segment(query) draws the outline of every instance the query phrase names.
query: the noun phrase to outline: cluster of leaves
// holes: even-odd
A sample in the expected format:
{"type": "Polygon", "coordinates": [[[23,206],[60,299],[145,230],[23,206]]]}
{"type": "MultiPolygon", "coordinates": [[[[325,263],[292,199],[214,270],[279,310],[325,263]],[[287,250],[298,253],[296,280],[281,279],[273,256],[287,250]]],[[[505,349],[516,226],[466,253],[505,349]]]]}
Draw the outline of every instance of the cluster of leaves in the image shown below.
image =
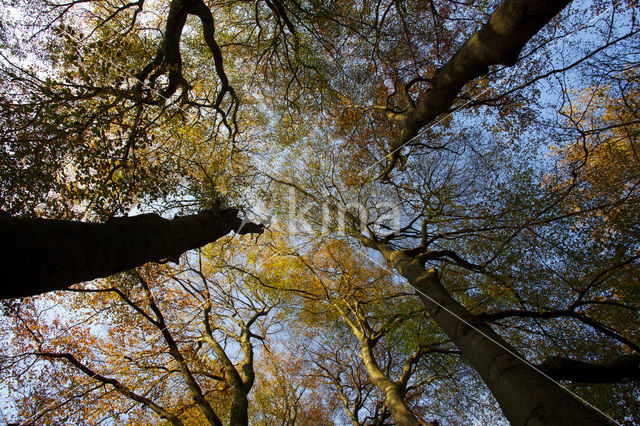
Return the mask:
{"type": "MultiPolygon", "coordinates": [[[[394,119],[422,100],[430,88],[430,78],[494,11],[498,1],[315,1],[205,2],[215,17],[216,35],[234,94],[226,116],[213,106],[222,84],[198,22],[187,18],[180,43],[183,91],[164,99],[157,93],[168,86],[172,63],[155,68],[154,87],[136,77],[156,53],[170,5],[147,2],[39,2],[42,25],[31,50],[7,42],[10,24],[1,24],[0,109],[0,210],[15,215],[103,219],[140,210],[193,210],[215,206],[243,206],[261,198],[277,228],[257,241],[227,239],[182,259],[182,266],[147,266],[136,272],[79,286],[74,293],[52,295],[7,306],[3,323],[2,372],[14,414],[24,422],[153,422],[173,418],[131,394],[144,397],[185,423],[207,422],[206,405],[227,421],[238,387],[248,394],[251,424],[390,424],[390,400],[373,378],[382,375],[402,388],[404,405],[422,422],[499,424],[503,420],[496,402],[451,342],[426,315],[416,296],[376,256],[359,245],[364,234],[397,250],[430,248],[426,263],[440,270],[447,291],[477,317],[494,324],[502,337],[535,364],[554,354],[598,363],[639,352],[640,164],[637,5],[618,1],[611,7],[602,0],[570,9],[534,37],[514,72],[498,67],[461,91],[450,110],[406,145],[396,173],[387,181],[377,179],[391,140],[401,125],[394,119]],[[571,52],[559,64],[556,49],[565,42],[571,52]],[[399,226],[380,222],[391,213],[399,226]],[[593,38],[606,48],[589,50],[593,38]],[[290,225],[297,221],[309,223],[312,229],[290,225]],[[609,12],[613,24],[597,17],[609,12]]],[[[637,383],[628,380],[614,384],[572,384],[572,389],[617,419],[638,421],[637,383]]]]}

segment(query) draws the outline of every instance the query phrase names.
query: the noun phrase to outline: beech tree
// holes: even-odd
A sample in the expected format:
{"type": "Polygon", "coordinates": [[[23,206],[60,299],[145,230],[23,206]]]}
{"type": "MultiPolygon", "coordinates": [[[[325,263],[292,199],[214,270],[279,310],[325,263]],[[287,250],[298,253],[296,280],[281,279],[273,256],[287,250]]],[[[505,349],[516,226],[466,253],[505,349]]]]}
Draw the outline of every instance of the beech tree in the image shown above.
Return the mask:
{"type": "MultiPolygon", "coordinates": [[[[177,260],[184,251],[205,245],[233,231],[258,234],[263,228],[240,218],[238,208],[224,208],[218,189],[223,161],[203,163],[202,158],[228,154],[228,148],[206,149],[194,154],[206,142],[215,142],[219,137],[216,132],[209,134],[204,123],[185,134],[179,122],[188,120],[179,102],[156,102],[152,83],[144,83],[155,63],[140,65],[141,73],[133,85],[110,66],[116,51],[106,48],[114,32],[123,31],[119,36],[126,36],[133,28],[122,30],[125,21],[112,20],[107,16],[95,29],[101,36],[99,41],[86,45],[76,42],[80,34],[64,24],[55,28],[52,39],[47,39],[49,60],[60,67],[53,68],[54,77],[44,78],[36,68],[22,67],[15,62],[24,52],[7,39],[8,51],[2,73],[10,83],[2,93],[3,151],[3,194],[0,250],[9,270],[0,284],[2,298],[24,297],[66,288],[73,284],[123,271],[153,261],[177,260]],[[196,205],[188,206],[184,217],[166,220],[155,214],[117,217],[146,198],[156,199],[180,192],[186,186],[190,198],[197,197],[196,205]],[[163,144],[175,137],[203,140],[165,150],[163,144]],[[88,50],[101,49],[99,55],[84,56],[88,50]],[[75,222],[88,217],[90,222],[75,222]]],[[[193,6],[203,14],[206,39],[215,47],[208,8],[200,3],[193,6]]],[[[185,19],[173,7],[168,20],[168,29],[185,19]]],[[[144,46],[143,41],[123,41],[124,47],[138,53],[144,46]]],[[[43,2],[40,6],[57,13],[66,6],[43,2]]],[[[220,92],[216,114],[225,95],[234,91],[226,86],[220,92]]],[[[113,19],[126,9],[141,7],[142,3],[116,10],[113,19]]],[[[166,100],[171,96],[169,88],[159,95],[166,100]]],[[[221,126],[230,122],[222,112],[221,126]]],[[[163,40],[159,51],[164,51],[168,42],[163,40]]],[[[221,79],[226,80],[223,68],[219,68],[221,79]]],[[[150,78],[154,82],[160,76],[155,72],[150,78]]],[[[179,51],[168,56],[180,58],[179,51]]],[[[207,120],[216,124],[216,116],[207,120]]],[[[45,22],[46,29],[55,22],[45,22]]],[[[234,190],[226,185],[227,193],[234,190]]]]}
{"type": "Polygon", "coordinates": [[[208,244],[233,231],[241,235],[249,233],[260,233],[263,226],[253,223],[245,223],[239,218],[237,209],[217,209],[202,212],[198,214],[166,220],[155,214],[116,218],[104,224],[33,218],[0,217],[0,230],[1,252],[8,267],[0,282],[0,299],[31,296],[51,291],[65,289],[73,284],[119,273],[149,262],[178,261],[183,252],[208,244]]]}
{"type": "MultiPolygon", "coordinates": [[[[471,172],[465,180],[454,182],[460,172],[448,164],[442,165],[444,161],[457,161],[454,156],[438,155],[436,160],[429,163],[430,168],[413,164],[404,166],[423,171],[425,176],[412,177],[427,186],[427,192],[412,186],[412,181],[402,180],[394,185],[401,198],[409,199],[414,193],[426,195],[418,198],[412,206],[410,201],[404,201],[405,205],[422,212],[415,215],[400,232],[382,237],[370,229],[364,236],[355,235],[363,244],[376,250],[416,288],[430,313],[452,340],[456,343],[492,390],[508,418],[517,425],[535,421],[534,416],[541,416],[537,421],[560,423],[566,414],[575,410],[571,416],[598,424],[608,421],[598,413],[567,394],[540,371],[527,363],[521,355],[483,323],[480,316],[474,315],[456,301],[440,282],[439,272],[423,267],[424,262],[446,261],[458,267],[477,273],[487,273],[486,267],[501,255],[499,248],[494,256],[482,262],[473,262],[460,256],[460,251],[440,246],[444,243],[450,247],[452,238],[460,239],[462,250],[469,250],[477,235],[494,234],[491,238],[503,238],[515,248],[514,238],[534,225],[530,222],[544,217],[541,224],[558,221],[569,216],[586,214],[580,209],[569,214],[556,211],[556,218],[548,214],[573,191],[577,171],[571,170],[573,178],[566,182],[562,191],[535,199],[535,204],[516,207],[523,212],[529,208],[520,225],[511,208],[505,206],[493,211],[474,197],[473,192],[486,195],[481,201],[486,203],[493,191],[474,182],[473,178],[496,182],[501,180],[481,172],[471,172]],[[447,217],[451,195],[466,202],[447,217]],[[419,242],[413,247],[398,249],[395,241],[404,241],[398,245],[406,247],[409,238],[416,238],[419,242]],[[488,368],[498,365],[491,361],[497,357],[506,363],[490,374],[488,368]],[[532,390],[532,394],[513,392],[517,388],[532,390]],[[519,383],[511,388],[509,374],[519,383]],[[499,237],[497,231],[505,229],[506,236],[499,237]],[[464,217],[460,211],[461,206],[470,215],[464,217]],[[556,404],[565,408],[552,408],[556,404]],[[531,385],[523,384],[531,379],[531,385]],[[524,401],[515,401],[521,396],[524,401]],[[510,372],[503,375],[500,371],[510,372]]],[[[336,205],[357,198],[362,204],[377,196],[369,189],[343,190],[354,184],[337,184],[330,173],[322,184],[302,186],[291,179],[285,184],[315,202],[332,195],[336,205]]],[[[586,315],[574,311],[576,304],[571,309],[558,313],[556,318],[564,316],[574,318],[607,335],[633,350],[634,344],[618,332],[586,315]]],[[[468,146],[481,151],[482,144],[454,144],[445,140],[438,148],[425,144],[426,150],[449,149],[455,154],[468,146]]],[[[553,317],[551,313],[531,313],[519,311],[526,317],[553,317]]],[[[478,154],[476,167],[491,167],[478,154]]],[[[626,265],[634,261],[635,255],[622,262],[626,265]]],[[[596,209],[605,208],[606,204],[591,206],[596,209]]],[[[373,220],[368,223],[373,226],[377,223],[373,220]]],[[[495,173],[505,173],[494,168],[495,173]]],[[[360,228],[356,223],[354,233],[360,228]]],[[[616,304],[605,300],[604,304],[616,304]]]]}
{"type": "Polygon", "coordinates": [[[52,299],[61,305],[50,308],[64,312],[63,307],[73,306],[77,313],[74,317],[46,320],[38,318],[38,307],[21,305],[18,309],[21,320],[13,325],[13,354],[3,360],[18,373],[7,381],[15,393],[19,411],[29,422],[38,422],[45,418],[99,421],[110,417],[115,421],[128,421],[148,410],[172,424],[183,424],[190,421],[237,425],[248,424],[249,394],[255,381],[254,358],[257,343],[267,338],[273,304],[261,300],[247,288],[245,278],[230,271],[217,272],[210,267],[206,257],[192,259],[181,269],[153,266],[72,290],[78,297],[52,299]],[[23,389],[19,382],[29,375],[40,375],[43,386],[36,389],[23,389]],[[65,393],[68,404],[47,406],[47,397],[53,393],[65,393]],[[75,381],[74,389],[65,389],[61,381],[75,381]],[[60,378],[48,378],[50,368],[61,373],[60,378]],[[102,407],[88,414],[85,408],[92,405],[102,407]],[[92,327],[104,327],[101,333],[91,332],[92,327]],[[170,291],[168,282],[176,284],[170,291]]]}
{"type": "Polygon", "coordinates": [[[277,350],[267,342],[265,344],[270,348],[263,353],[264,356],[256,363],[259,373],[251,402],[250,419],[250,424],[264,425],[277,424],[289,425],[302,424],[331,424],[335,418],[334,404],[328,401],[326,389],[318,385],[318,380],[308,374],[308,370],[298,357],[277,350]]]}
{"type": "MultiPolygon", "coordinates": [[[[257,399],[260,412],[251,413],[252,368],[238,369],[210,342],[226,374],[205,379],[225,386],[202,389],[158,326],[187,386],[181,399],[162,387],[162,404],[69,356],[70,345],[53,339],[47,351],[10,349],[4,359],[59,356],[80,371],[174,423],[197,418],[218,425],[223,411],[236,421],[331,421],[341,403],[355,424],[366,404],[373,422],[405,424],[445,419],[456,423],[451,410],[426,410],[427,405],[442,407],[449,396],[420,385],[408,391],[437,361],[458,368],[465,381],[457,387],[483,398],[488,419],[501,412],[511,424],[602,424],[637,421],[638,283],[638,38],[636,2],[458,1],[331,2],[275,0],[218,3],[199,0],[156,2],[42,2],[3,6],[1,107],[0,194],[3,258],[9,273],[2,283],[4,298],[34,295],[153,262],[192,261],[194,254],[184,252],[214,241],[221,254],[218,268],[246,278],[242,289],[261,290],[233,299],[241,303],[286,299],[287,324],[298,323],[337,339],[337,329],[357,343],[369,383],[354,383],[353,392],[376,388],[378,400],[365,403],[349,397],[341,380],[344,363],[318,364],[324,381],[287,377],[277,392],[260,380],[264,394],[274,393],[283,406],[257,399]],[[335,399],[297,416],[305,385],[319,396],[329,384],[335,399]],[[235,253],[239,241],[221,238],[229,232],[259,233],[271,222],[274,231],[235,253]],[[384,271],[385,279],[347,292],[373,269],[384,271]],[[407,317],[402,307],[419,302],[426,315],[407,317]],[[325,253],[336,258],[329,263],[300,262],[325,253]],[[397,288],[402,303],[389,303],[389,288],[397,288]],[[418,342],[421,329],[434,341],[418,342]],[[381,369],[381,355],[394,359],[381,369]],[[263,219],[243,213],[269,214],[263,219]]],[[[46,302],[64,294],[8,303],[6,320],[15,330],[31,320],[28,335],[37,338],[39,321],[46,325],[46,302]]],[[[40,406],[32,416],[43,418],[69,403],[42,391],[52,379],[37,375],[44,383],[31,385],[40,406]]],[[[163,282],[166,291],[205,294],[178,281],[163,282]]],[[[129,307],[152,323],[162,322],[155,309],[146,313],[132,300],[129,307]]],[[[279,330],[279,342],[296,341],[295,333],[279,330]]],[[[271,377],[294,376],[286,369],[270,367],[271,377]]],[[[280,358],[302,366],[290,353],[280,358]]],[[[122,283],[112,288],[116,295],[128,287],[122,283]]],[[[329,353],[334,346],[328,344],[315,354],[329,353]]],[[[434,386],[447,387],[441,376],[434,386]]]]}
{"type": "MultiPolygon", "coordinates": [[[[396,423],[416,424],[420,422],[409,406],[408,387],[416,366],[425,353],[426,344],[421,344],[419,335],[413,337],[416,349],[408,355],[390,350],[381,356],[379,348],[388,344],[382,343],[392,331],[419,314],[399,305],[398,310],[385,316],[380,307],[401,297],[391,289],[386,289],[387,272],[374,267],[370,269],[359,265],[359,259],[355,259],[347,253],[339,255],[347,247],[339,242],[327,242],[320,253],[305,255],[292,252],[289,259],[281,259],[290,265],[291,277],[284,276],[278,286],[301,298],[309,311],[322,313],[318,315],[303,314],[300,320],[312,327],[334,335],[332,322],[340,322],[344,331],[335,333],[337,337],[349,333],[356,338],[358,353],[370,382],[379,389],[383,396],[384,408],[378,407],[379,420],[384,421],[385,411],[389,411],[396,423]],[[396,359],[392,366],[386,357],[396,359]],[[405,355],[406,359],[398,360],[405,355]]],[[[321,362],[324,352],[331,353],[330,345],[324,343],[310,344],[316,352],[313,363],[324,372],[324,376],[329,378],[332,386],[337,386],[339,392],[345,390],[338,373],[331,375],[332,369],[321,362]]],[[[340,397],[353,424],[359,424],[358,414],[365,401],[361,395],[359,401],[348,402],[348,396],[343,393],[340,397]]],[[[337,351],[334,362],[340,365],[338,354],[344,351],[337,351]]],[[[281,250],[285,249],[284,245],[279,245],[281,250]]]]}

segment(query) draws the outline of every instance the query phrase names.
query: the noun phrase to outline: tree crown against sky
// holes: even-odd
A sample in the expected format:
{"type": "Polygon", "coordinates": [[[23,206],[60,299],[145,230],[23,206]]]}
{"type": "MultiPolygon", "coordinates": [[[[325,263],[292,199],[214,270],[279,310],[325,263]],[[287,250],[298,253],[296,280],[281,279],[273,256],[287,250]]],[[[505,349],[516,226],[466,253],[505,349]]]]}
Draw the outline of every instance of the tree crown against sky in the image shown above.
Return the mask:
{"type": "MultiPolygon", "coordinates": [[[[569,417],[582,424],[638,421],[638,261],[640,242],[638,115],[639,89],[637,4],[632,1],[330,1],[40,1],[2,4],[0,87],[0,224],[15,233],[19,222],[36,228],[53,220],[123,224],[160,220],[140,213],[194,217],[211,210],[222,229],[205,238],[195,224],[193,243],[137,261],[178,261],[177,265],[152,265],[71,287],[69,291],[4,302],[2,363],[5,420],[32,422],[168,421],[172,423],[297,424],[535,423],[553,424],[569,417]],[[261,236],[223,236],[237,228],[248,220],[271,225],[261,236]],[[216,240],[212,245],[181,255],[184,250],[216,240]]],[[[45,271],[52,257],[34,257],[45,271]]]]}

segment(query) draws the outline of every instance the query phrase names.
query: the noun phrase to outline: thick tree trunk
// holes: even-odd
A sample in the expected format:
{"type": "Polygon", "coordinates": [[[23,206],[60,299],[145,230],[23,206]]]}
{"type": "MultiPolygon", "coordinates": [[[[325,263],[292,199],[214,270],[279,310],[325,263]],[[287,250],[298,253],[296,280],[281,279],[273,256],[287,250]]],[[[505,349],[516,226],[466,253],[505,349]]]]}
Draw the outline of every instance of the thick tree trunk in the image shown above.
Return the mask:
{"type": "Polygon", "coordinates": [[[401,124],[401,134],[390,143],[390,162],[384,173],[386,176],[393,168],[399,155],[399,150],[419,133],[421,129],[441,114],[447,112],[454,102],[461,89],[475,78],[487,73],[490,65],[501,65],[512,66],[517,62],[520,52],[527,42],[570,2],[570,0],[504,0],[495,11],[486,24],[460,47],[453,57],[435,73],[430,82],[432,86],[422,96],[420,103],[398,118],[401,124]]]}
{"type": "Polygon", "coordinates": [[[0,214],[0,263],[2,270],[0,277],[0,299],[32,296],[52,291],[65,289],[73,284],[122,272],[149,262],[176,260],[185,251],[199,247],[216,240],[232,231],[236,231],[242,234],[261,232],[262,226],[253,224],[243,224],[236,209],[209,210],[193,215],[168,220],[154,214],[117,218],[106,223],[88,223],[71,221],[13,217],[0,214]]]}
{"type": "Polygon", "coordinates": [[[360,344],[363,363],[371,381],[383,394],[384,398],[384,403],[394,419],[396,424],[404,426],[411,426],[420,424],[418,420],[413,414],[404,400],[404,392],[405,386],[400,382],[393,381],[378,365],[373,351],[377,341],[370,336],[377,333],[371,329],[361,311],[358,304],[356,302],[356,322],[352,321],[347,313],[342,309],[339,303],[333,305],[341,314],[343,318],[360,344]],[[358,322],[360,326],[356,325],[358,322]]]}
{"type": "Polygon", "coordinates": [[[612,424],[607,418],[583,403],[517,356],[517,352],[485,323],[479,320],[460,304],[454,300],[441,284],[436,270],[428,271],[418,262],[400,251],[396,251],[383,243],[367,244],[376,248],[391,265],[417,289],[424,304],[433,319],[457,346],[465,357],[482,378],[500,405],[507,419],[514,425],[565,425],[569,424],[592,425],[612,424]]]}
{"type": "Polygon", "coordinates": [[[358,337],[361,344],[363,362],[374,385],[382,391],[385,398],[385,404],[388,408],[396,424],[402,426],[410,426],[419,425],[419,422],[410,410],[404,399],[403,391],[400,384],[390,379],[378,366],[373,353],[372,345],[370,339],[358,337]]]}
{"type": "Polygon", "coordinates": [[[242,390],[233,389],[233,397],[230,411],[229,424],[231,426],[239,426],[248,425],[248,410],[249,404],[247,396],[247,393],[242,390]]]}

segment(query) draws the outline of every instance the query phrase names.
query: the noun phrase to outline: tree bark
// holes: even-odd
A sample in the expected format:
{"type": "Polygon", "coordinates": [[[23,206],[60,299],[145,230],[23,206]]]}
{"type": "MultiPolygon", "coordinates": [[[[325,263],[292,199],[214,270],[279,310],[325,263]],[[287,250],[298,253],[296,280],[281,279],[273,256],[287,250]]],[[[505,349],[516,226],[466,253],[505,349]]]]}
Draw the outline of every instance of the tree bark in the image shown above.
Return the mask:
{"type": "MultiPolygon", "coordinates": [[[[413,414],[407,405],[404,399],[404,388],[403,384],[393,381],[382,370],[377,363],[373,351],[376,341],[365,334],[367,329],[372,332],[364,317],[357,317],[358,322],[363,326],[365,330],[360,329],[355,322],[350,319],[348,314],[337,304],[333,305],[339,312],[359,342],[361,347],[361,355],[363,363],[372,382],[383,394],[385,399],[385,403],[396,423],[403,426],[410,426],[419,425],[419,421],[413,414]]],[[[355,312],[359,312],[357,306],[355,312]]]]}
{"type": "Polygon", "coordinates": [[[157,320],[155,324],[161,333],[169,350],[167,351],[176,363],[181,374],[182,375],[194,401],[209,423],[214,426],[222,426],[222,422],[207,400],[203,391],[200,385],[195,378],[179,348],[178,344],[171,333],[169,326],[166,322],[164,315],[156,303],[150,288],[146,281],[141,276],[139,280],[145,291],[147,297],[147,301],[157,320]]]}
{"type": "Polygon", "coordinates": [[[417,261],[381,242],[367,242],[367,245],[378,250],[389,263],[417,290],[422,301],[433,319],[456,345],[471,365],[482,378],[498,402],[508,420],[514,425],[565,425],[569,424],[592,425],[612,424],[606,417],[583,403],[523,360],[516,351],[486,324],[478,319],[452,297],[441,284],[436,270],[428,271],[417,261]]]}
{"type": "Polygon", "coordinates": [[[245,426],[249,424],[248,412],[249,408],[248,395],[252,388],[255,381],[253,346],[251,341],[252,335],[249,328],[259,317],[267,315],[268,311],[264,310],[257,311],[246,323],[240,324],[239,320],[235,320],[240,326],[241,330],[240,335],[226,334],[240,344],[243,357],[242,361],[237,368],[228,356],[224,349],[217,340],[213,337],[209,314],[211,310],[211,303],[207,302],[204,307],[204,332],[202,338],[211,348],[220,362],[225,373],[225,381],[232,392],[232,399],[229,418],[229,426],[245,426]]]}
{"type": "Polygon", "coordinates": [[[105,223],[89,223],[72,221],[14,217],[0,214],[0,260],[2,267],[0,278],[0,299],[32,296],[52,291],[66,289],[73,284],[128,270],[148,262],[176,261],[183,252],[206,245],[233,231],[241,234],[262,232],[262,226],[250,223],[244,225],[236,209],[206,210],[198,214],[168,220],[154,214],[117,218],[105,223]]]}
{"type": "Polygon", "coordinates": [[[249,424],[248,419],[248,412],[249,404],[248,400],[247,393],[234,390],[233,395],[230,411],[229,422],[229,426],[240,426],[249,424]]]}
{"type": "Polygon", "coordinates": [[[431,88],[423,94],[421,102],[415,107],[410,107],[409,111],[402,116],[400,135],[390,143],[389,163],[383,175],[388,176],[398,159],[400,148],[417,136],[420,130],[439,115],[448,111],[462,88],[473,79],[487,73],[490,65],[500,65],[513,66],[517,61],[521,50],[527,42],[570,2],[570,0],[505,0],[494,12],[487,23],[482,26],[479,31],[464,43],[447,63],[437,71],[431,80],[431,88]]]}
{"type": "Polygon", "coordinates": [[[377,364],[373,352],[372,344],[371,340],[365,337],[361,339],[358,335],[361,345],[363,362],[372,381],[383,393],[385,400],[385,404],[388,408],[396,424],[402,426],[418,426],[419,422],[410,410],[404,399],[403,390],[401,385],[387,377],[377,364]]]}

